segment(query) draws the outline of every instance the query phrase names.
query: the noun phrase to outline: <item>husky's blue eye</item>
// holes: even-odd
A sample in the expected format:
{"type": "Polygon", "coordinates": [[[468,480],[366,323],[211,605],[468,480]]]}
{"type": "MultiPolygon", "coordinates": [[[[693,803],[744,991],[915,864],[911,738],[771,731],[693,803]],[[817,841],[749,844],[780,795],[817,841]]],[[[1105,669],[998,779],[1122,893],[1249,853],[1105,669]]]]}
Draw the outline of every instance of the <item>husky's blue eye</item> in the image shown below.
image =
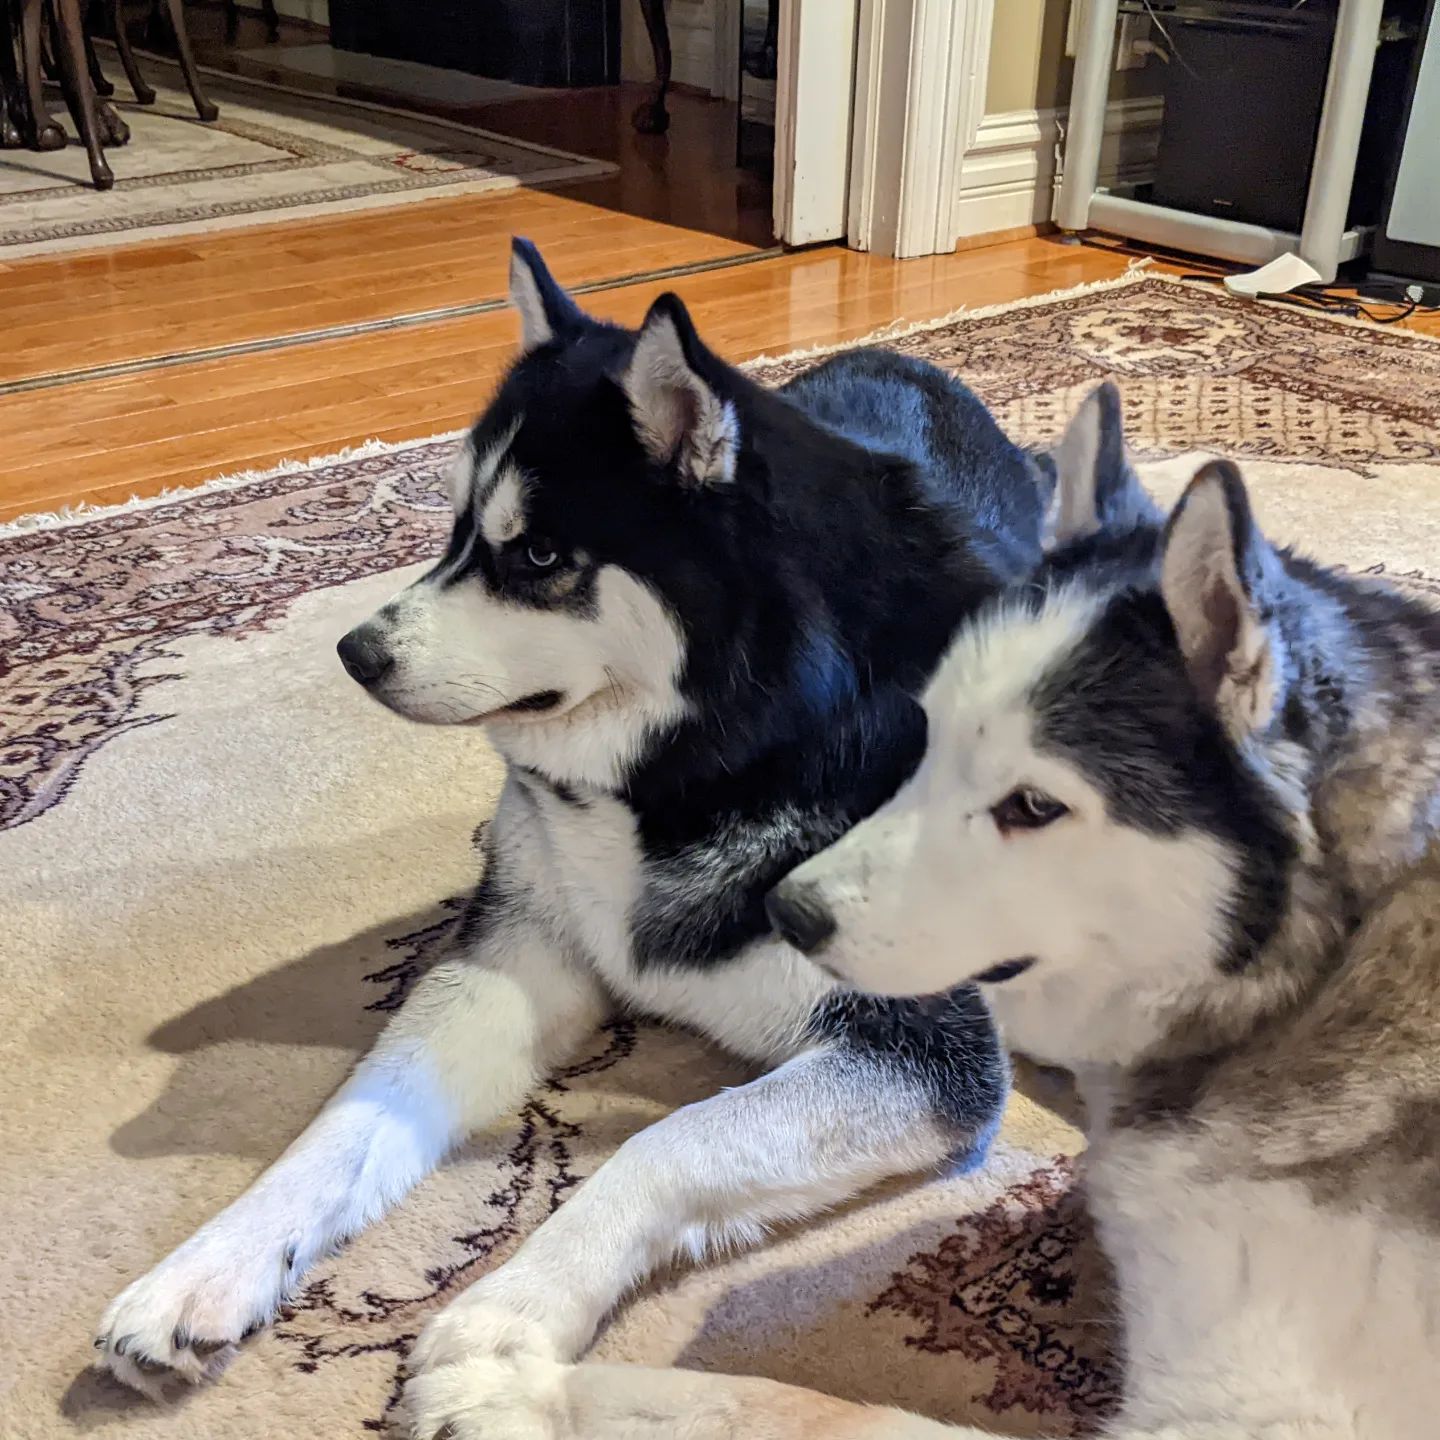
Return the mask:
{"type": "Polygon", "coordinates": [[[1070,813],[1063,803],[1032,787],[1019,787],[990,809],[997,828],[1004,834],[1014,830],[1034,830],[1044,828],[1070,813]]]}
{"type": "Polygon", "coordinates": [[[553,567],[558,561],[558,554],[551,546],[542,541],[530,542],[526,549],[526,558],[529,564],[535,568],[543,570],[553,567]]]}

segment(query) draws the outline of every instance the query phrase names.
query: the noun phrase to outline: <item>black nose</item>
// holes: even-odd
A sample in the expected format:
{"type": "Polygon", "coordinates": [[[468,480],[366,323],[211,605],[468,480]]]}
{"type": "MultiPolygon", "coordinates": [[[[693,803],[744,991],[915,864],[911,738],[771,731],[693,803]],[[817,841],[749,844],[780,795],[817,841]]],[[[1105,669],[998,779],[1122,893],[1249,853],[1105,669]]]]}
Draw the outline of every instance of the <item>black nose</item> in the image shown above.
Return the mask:
{"type": "Polygon", "coordinates": [[[377,684],[393,664],[393,657],[370,626],[362,625],[345,635],[338,644],[337,652],[347,674],[360,684],[369,688],[377,684]]]}
{"type": "Polygon", "coordinates": [[[805,954],[812,955],[820,951],[834,935],[837,928],[835,918],[824,903],[814,885],[793,880],[784,882],[769,892],[764,903],[773,930],[795,948],[805,954]]]}

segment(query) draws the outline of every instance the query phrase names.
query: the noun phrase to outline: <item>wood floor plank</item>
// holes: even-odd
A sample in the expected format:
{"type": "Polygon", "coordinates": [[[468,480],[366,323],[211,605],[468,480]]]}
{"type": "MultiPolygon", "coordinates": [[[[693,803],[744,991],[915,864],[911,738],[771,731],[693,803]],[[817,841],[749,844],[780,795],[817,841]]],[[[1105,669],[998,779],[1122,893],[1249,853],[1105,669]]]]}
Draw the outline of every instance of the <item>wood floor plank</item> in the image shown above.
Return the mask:
{"type": "MultiPolygon", "coordinates": [[[[373,439],[403,442],[468,425],[513,356],[517,321],[507,309],[433,323],[0,397],[0,519],[82,501],[103,504],[335,451],[373,439]]],[[[115,353],[131,358],[157,343],[200,344],[199,337],[284,333],[285,327],[355,311],[352,281],[383,314],[419,308],[436,296],[504,290],[509,229],[544,235],[557,272],[569,283],[642,260],[746,249],[737,243],[598,210],[583,200],[543,193],[507,199],[503,214],[435,236],[413,211],[404,214],[396,249],[379,256],[364,244],[386,231],[378,217],[359,215],[327,271],[324,240],[311,221],[281,228],[260,252],[230,234],[168,245],[166,263],[140,264],[131,252],[115,251],[110,269],[92,258],[48,265],[48,280],[38,281],[26,262],[0,268],[0,299],[20,297],[15,311],[36,343],[26,361],[93,362],[93,351],[44,311],[111,288],[113,305],[134,322],[107,332],[115,353]],[[274,271],[205,307],[205,278],[245,264],[274,271]]],[[[809,250],[684,278],[597,290],[584,300],[591,313],[633,326],[663,289],[680,289],[708,343],[733,360],[853,339],[895,322],[912,323],[970,307],[1001,303],[1122,274],[1133,257],[1121,247],[1063,246],[1053,238],[1028,236],[994,246],[901,263],[837,248],[809,250]]],[[[1440,336],[1440,319],[1428,315],[1410,324],[1440,336]]]]}
{"type": "Polygon", "coordinates": [[[429,201],[412,207],[230,233],[129,247],[99,256],[41,257],[0,274],[0,312],[6,316],[6,344],[0,354],[0,381],[128,358],[381,319],[388,315],[503,299],[507,289],[509,236],[531,234],[568,285],[590,284],[665,266],[688,265],[754,252],[753,244],[633,217],[543,192],[429,201]]]}
{"type": "MultiPolygon", "coordinates": [[[[10,457],[8,482],[0,488],[0,515],[87,499],[99,503],[198,482],[214,474],[323,453],[374,438],[401,440],[453,429],[469,422],[513,352],[515,318],[500,312],[453,323],[296,350],[135,377],[127,384],[138,402],[133,413],[114,423],[127,382],[114,382],[104,395],[105,416],[87,412],[88,385],[0,399],[0,425],[21,437],[10,457]],[[52,419],[67,391],[75,395],[58,424],[52,419]],[[78,462],[88,484],[76,487],[72,469],[78,462]],[[51,423],[38,431],[35,412],[51,414],[51,423]]],[[[736,271],[700,276],[686,290],[698,324],[718,347],[737,358],[857,337],[896,318],[919,319],[967,304],[985,304],[1024,295],[1033,283],[1009,257],[977,258],[975,251],[939,267],[927,261],[904,267],[843,251],[806,253],[736,271]]],[[[596,294],[590,299],[594,313],[635,325],[661,287],[652,285],[596,294]]]]}

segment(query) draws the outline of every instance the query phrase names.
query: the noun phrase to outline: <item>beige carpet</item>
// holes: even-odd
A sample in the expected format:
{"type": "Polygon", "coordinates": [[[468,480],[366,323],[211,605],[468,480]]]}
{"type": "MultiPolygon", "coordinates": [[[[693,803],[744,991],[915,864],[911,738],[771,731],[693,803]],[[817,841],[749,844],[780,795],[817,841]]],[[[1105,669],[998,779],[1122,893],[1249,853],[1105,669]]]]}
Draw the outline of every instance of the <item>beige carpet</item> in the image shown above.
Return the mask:
{"type": "MultiPolygon", "coordinates": [[[[500,769],[477,734],[413,728],[361,702],[333,659],[333,640],[438,546],[447,521],[437,472],[448,446],[428,444],[326,462],[192,498],[0,537],[0,1094],[0,1435],[23,1440],[310,1437],[353,1440],[383,1429],[408,1341],[449,1291],[495,1264],[631,1131],[743,1072],[693,1039],[626,1023],[597,1038],[584,1060],[421,1188],[405,1207],[316,1271],[294,1310],[252,1342],[217,1387],[160,1411],[88,1372],[90,1329],[108,1299],[231,1196],[300,1129],[443,939],[446,920],[471,877],[470,835],[494,801],[500,769]]],[[[1006,1435],[1079,1434],[1113,1399],[1104,1284],[1071,1178],[1078,1136],[1033,1087],[1015,1100],[990,1163],[979,1173],[902,1186],[709,1270],[681,1272],[637,1297],[599,1342],[608,1357],[751,1371],[987,1424],[1006,1435]]],[[[1116,375],[1147,471],[1171,491],[1205,450],[1243,460],[1269,527],[1337,561],[1430,584],[1440,546],[1440,348],[1398,332],[1348,327],[1141,277],[1124,285],[947,323],[895,342],[965,373],[1020,438],[1048,440],[1086,386],[1116,375]]]]}
{"type": "Polygon", "coordinates": [[[104,60],[116,83],[115,107],[133,132],[128,144],[105,151],[117,181],[111,192],[97,192],[89,182],[88,162],[61,104],[53,112],[72,132],[71,145],[57,152],[0,151],[0,259],[220,230],[526,186],[544,186],[616,173],[615,165],[453,122],[357,101],[339,100],[205,71],[204,87],[221,112],[215,123],[199,123],[177,67],[155,56],[141,56],[141,69],[158,93],[154,106],[135,105],[111,51],[104,60]]]}

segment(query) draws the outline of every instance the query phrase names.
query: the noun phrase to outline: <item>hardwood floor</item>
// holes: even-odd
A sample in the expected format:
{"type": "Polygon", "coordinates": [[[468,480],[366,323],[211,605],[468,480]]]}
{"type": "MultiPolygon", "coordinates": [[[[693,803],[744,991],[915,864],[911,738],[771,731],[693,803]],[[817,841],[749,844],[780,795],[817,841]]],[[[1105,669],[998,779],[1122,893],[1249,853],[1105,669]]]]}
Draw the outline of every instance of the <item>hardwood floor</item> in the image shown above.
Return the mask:
{"type": "MultiPolygon", "coordinates": [[[[291,458],[307,458],[372,438],[399,440],[456,428],[470,421],[512,352],[516,322],[507,309],[432,324],[0,396],[0,519],[80,501],[107,503],[291,458]]],[[[1126,257],[1068,249],[1041,238],[952,256],[899,263],[836,248],[807,251],[669,282],[653,282],[593,291],[584,302],[595,313],[633,325],[664,288],[680,288],[709,342],[736,360],[856,337],[892,321],[925,319],[961,307],[1001,302],[1124,271],[1126,257]]],[[[81,321],[76,311],[70,339],[40,314],[51,291],[22,264],[0,275],[0,311],[25,293],[35,307],[27,345],[6,348],[10,376],[107,356],[151,354],[156,344],[263,333],[268,322],[243,306],[207,301],[198,270],[187,300],[168,299],[186,274],[130,262],[122,301],[139,327],[129,330],[118,316],[96,347],[75,341],[81,321]]],[[[509,222],[537,237],[563,283],[575,283],[614,256],[614,217],[584,244],[550,246],[533,213],[509,222]]],[[[495,294],[502,294],[507,226],[499,223],[474,261],[495,294]]],[[[265,307],[267,317],[314,324],[316,299],[265,307]]],[[[277,234],[265,253],[278,290],[286,290],[279,273],[298,242],[277,234]]],[[[217,277],[226,264],[204,243],[191,242],[196,266],[217,277]]],[[[422,302],[400,288],[397,306],[419,309],[422,302]]],[[[540,214],[556,197],[530,196],[540,214]]]]}
{"type": "Polygon", "coordinates": [[[712,98],[681,85],[670,96],[671,129],[665,136],[639,136],[629,121],[635,106],[649,94],[649,87],[637,84],[538,92],[532,97],[476,103],[443,100],[305,73],[280,64],[285,47],[323,42],[325,32],[283,19],[278,43],[268,43],[259,17],[242,16],[232,40],[222,6],[213,2],[187,5],[188,24],[198,58],[207,66],[285,87],[398,106],[614,162],[620,173],[567,190],[595,206],[759,246],[772,243],[770,180],[735,166],[737,104],[712,98]]]}
{"type": "MultiPolygon", "coordinates": [[[[96,255],[24,261],[0,269],[0,311],[7,323],[0,373],[11,381],[108,359],[135,360],[169,350],[283,335],[322,324],[427,309],[456,296],[498,299],[503,293],[508,236],[517,230],[538,239],[563,283],[576,284],[716,255],[716,237],[602,210],[567,192],[521,192],[356,216],[139,246],[96,255]]],[[[123,375],[0,395],[0,519],[80,502],[109,503],[230,473],[323,454],[370,439],[403,440],[462,427],[473,417],[511,354],[515,317],[502,308],[440,321],[246,354],[139,368],[123,375]]],[[[1117,247],[1063,245],[1053,238],[1029,237],[946,256],[899,262],[831,247],[799,252],[670,280],[607,285],[585,297],[593,313],[634,325],[661,290],[679,288],[710,344],[734,360],[855,338],[890,322],[927,319],[961,307],[1000,303],[1121,274],[1132,258],[1117,247]]],[[[746,256],[754,248],[726,240],[720,256],[746,256]]]]}
{"type": "Polygon", "coordinates": [[[7,340],[0,354],[0,383],[57,371],[367,321],[446,306],[498,301],[505,296],[509,237],[528,234],[572,284],[587,284],[666,267],[754,254],[756,245],[615,212],[561,189],[469,196],[318,220],[282,223],[72,255],[40,257],[0,265],[0,310],[7,340]]]}

